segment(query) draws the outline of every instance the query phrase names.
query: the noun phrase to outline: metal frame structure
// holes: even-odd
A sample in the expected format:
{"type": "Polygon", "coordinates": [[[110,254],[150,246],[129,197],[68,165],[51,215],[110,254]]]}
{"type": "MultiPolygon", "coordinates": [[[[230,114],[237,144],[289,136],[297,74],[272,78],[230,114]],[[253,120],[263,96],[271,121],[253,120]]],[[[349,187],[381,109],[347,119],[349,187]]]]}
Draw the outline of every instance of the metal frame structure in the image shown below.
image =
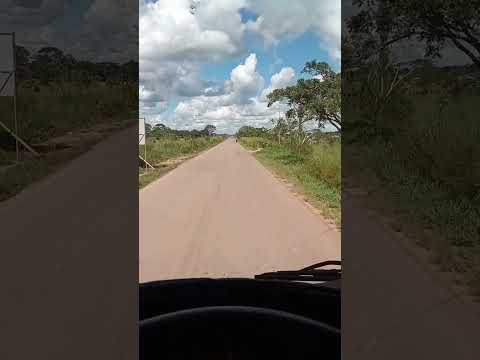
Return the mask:
{"type": "Polygon", "coordinates": [[[19,161],[20,159],[20,143],[28,150],[36,156],[40,155],[36,151],[23,140],[20,138],[18,130],[17,109],[17,97],[16,74],[16,49],[15,32],[9,33],[0,33],[0,36],[10,36],[12,40],[13,62],[13,69],[5,69],[7,70],[0,69],[0,73],[4,74],[8,74],[8,76],[4,83],[0,85],[0,93],[3,91],[12,77],[13,75],[13,84],[14,88],[13,99],[14,129],[13,131],[0,120],[0,126],[8,133],[15,138],[16,142],[16,160],[19,161]]]}

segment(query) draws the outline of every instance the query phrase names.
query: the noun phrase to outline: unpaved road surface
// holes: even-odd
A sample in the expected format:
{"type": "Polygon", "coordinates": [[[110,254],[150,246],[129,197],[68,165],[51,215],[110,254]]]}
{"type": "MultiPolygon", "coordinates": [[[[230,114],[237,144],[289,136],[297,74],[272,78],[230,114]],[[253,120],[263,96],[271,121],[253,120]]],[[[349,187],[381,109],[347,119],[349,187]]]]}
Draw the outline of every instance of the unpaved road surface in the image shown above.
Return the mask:
{"type": "Polygon", "coordinates": [[[323,260],[340,259],[340,232],[334,229],[292,193],[268,171],[246,150],[231,138],[209,150],[186,162],[173,171],[141,190],[139,206],[139,262],[140,282],[174,278],[252,276],[261,272],[297,269],[323,260]]]}

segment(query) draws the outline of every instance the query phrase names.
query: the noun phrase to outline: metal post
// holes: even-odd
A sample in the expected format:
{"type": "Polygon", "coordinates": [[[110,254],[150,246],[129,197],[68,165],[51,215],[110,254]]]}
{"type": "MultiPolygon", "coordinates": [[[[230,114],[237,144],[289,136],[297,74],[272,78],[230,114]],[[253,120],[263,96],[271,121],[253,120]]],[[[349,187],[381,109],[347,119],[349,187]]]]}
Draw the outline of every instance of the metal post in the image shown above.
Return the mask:
{"type": "Polygon", "coordinates": [[[0,120],[0,127],[2,127],[5,131],[11,135],[27,149],[32,153],[37,156],[39,156],[38,152],[37,152],[24,141],[20,138],[13,132],[3,123],[0,120]]]}
{"type": "MultiPolygon", "coordinates": [[[[14,123],[15,135],[20,136],[18,129],[17,114],[17,94],[16,73],[16,47],[15,32],[13,32],[12,35],[12,41],[14,61],[14,67],[13,71],[14,77],[13,81],[14,85],[14,95],[13,99],[14,103],[14,123]]],[[[20,153],[19,142],[17,137],[15,137],[16,143],[16,160],[20,162],[20,153]]]]}
{"type": "Polygon", "coordinates": [[[144,148],[145,164],[145,168],[146,172],[148,171],[147,156],[147,143],[146,126],[146,118],[143,119],[144,123],[144,141],[145,143],[144,148]]]}

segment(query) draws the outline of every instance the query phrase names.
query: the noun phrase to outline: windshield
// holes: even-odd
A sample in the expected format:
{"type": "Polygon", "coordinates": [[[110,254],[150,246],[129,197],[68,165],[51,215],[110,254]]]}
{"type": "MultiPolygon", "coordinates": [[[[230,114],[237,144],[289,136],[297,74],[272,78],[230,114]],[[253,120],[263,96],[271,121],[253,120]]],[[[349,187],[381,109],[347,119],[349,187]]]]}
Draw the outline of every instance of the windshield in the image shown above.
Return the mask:
{"type": "MultiPolygon", "coordinates": [[[[340,104],[336,101],[340,93],[340,62],[333,43],[325,45],[323,32],[308,32],[308,23],[300,35],[293,30],[279,31],[292,17],[292,12],[318,13],[321,18],[303,19],[315,26],[322,21],[321,2],[302,2],[291,7],[285,5],[274,14],[263,8],[244,9],[239,2],[231,2],[224,7],[214,8],[201,1],[170,6],[168,1],[145,2],[140,15],[140,105],[139,128],[139,282],[192,278],[254,278],[262,274],[276,272],[267,276],[289,280],[318,280],[322,277],[338,277],[338,273],[305,268],[313,264],[341,259],[340,230],[340,104]],[[267,46],[263,51],[243,32],[248,23],[255,38],[267,46]],[[285,46],[281,60],[269,53],[278,45],[285,46]],[[328,88],[328,99],[321,100],[320,95],[328,88]],[[298,271],[294,273],[277,273],[280,271],[298,271]],[[291,41],[293,34],[300,40],[291,41]]],[[[336,31],[340,34],[340,20],[336,31]]]]}

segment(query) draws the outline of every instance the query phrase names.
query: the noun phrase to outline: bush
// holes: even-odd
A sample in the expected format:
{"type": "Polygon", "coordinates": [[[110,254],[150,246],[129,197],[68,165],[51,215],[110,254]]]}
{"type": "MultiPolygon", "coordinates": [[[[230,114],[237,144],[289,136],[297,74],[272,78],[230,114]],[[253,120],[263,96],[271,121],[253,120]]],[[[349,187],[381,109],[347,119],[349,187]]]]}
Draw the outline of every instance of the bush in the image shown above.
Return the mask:
{"type": "Polygon", "coordinates": [[[306,158],[305,165],[309,173],[316,177],[316,178],[325,182],[336,189],[340,189],[341,185],[341,149],[340,142],[338,141],[331,143],[325,142],[321,142],[312,146],[312,154],[306,158]]]}
{"type": "Polygon", "coordinates": [[[242,144],[243,144],[248,148],[254,150],[265,148],[272,145],[272,142],[265,138],[261,137],[242,137],[241,140],[242,144]]]}

